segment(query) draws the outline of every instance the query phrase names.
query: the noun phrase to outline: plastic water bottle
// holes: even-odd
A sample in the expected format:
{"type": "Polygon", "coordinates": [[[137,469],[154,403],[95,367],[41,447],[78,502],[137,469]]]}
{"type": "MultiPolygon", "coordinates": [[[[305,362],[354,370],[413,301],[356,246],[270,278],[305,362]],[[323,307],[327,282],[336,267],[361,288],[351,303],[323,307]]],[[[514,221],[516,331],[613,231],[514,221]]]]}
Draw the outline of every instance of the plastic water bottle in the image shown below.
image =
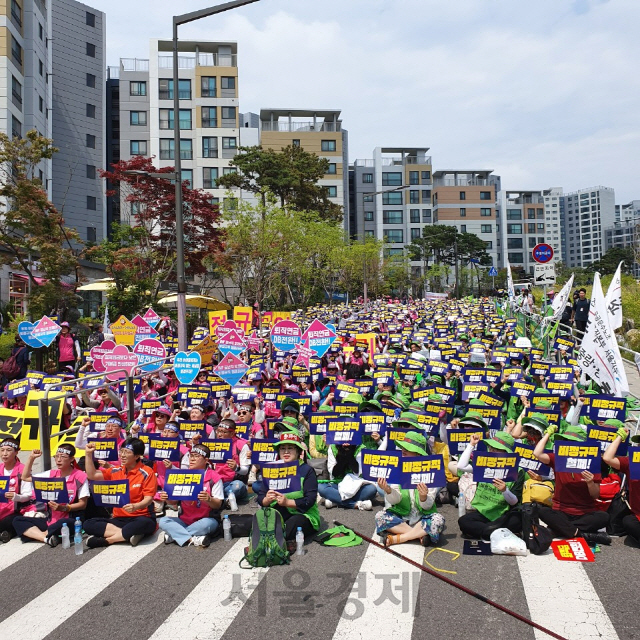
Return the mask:
{"type": "Polygon", "coordinates": [[[61,530],[62,548],[65,549],[70,549],[70,534],[69,529],[67,523],[64,523],[61,530]]]}
{"type": "Polygon", "coordinates": [[[296,555],[304,555],[304,535],[301,527],[297,527],[297,531],[295,541],[296,539],[296,555]]]}
{"type": "Polygon", "coordinates": [[[75,553],[77,555],[83,555],[83,549],[81,529],[82,527],[81,522],[78,516],[75,521],[74,543],[75,553]]]}
{"type": "Polygon", "coordinates": [[[233,512],[238,511],[237,499],[234,493],[230,492],[227,499],[229,504],[230,510],[233,512]]]}
{"type": "Polygon", "coordinates": [[[228,515],[225,515],[223,519],[223,535],[224,541],[228,542],[232,541],[231,524],[230,520],[228,515]]]}

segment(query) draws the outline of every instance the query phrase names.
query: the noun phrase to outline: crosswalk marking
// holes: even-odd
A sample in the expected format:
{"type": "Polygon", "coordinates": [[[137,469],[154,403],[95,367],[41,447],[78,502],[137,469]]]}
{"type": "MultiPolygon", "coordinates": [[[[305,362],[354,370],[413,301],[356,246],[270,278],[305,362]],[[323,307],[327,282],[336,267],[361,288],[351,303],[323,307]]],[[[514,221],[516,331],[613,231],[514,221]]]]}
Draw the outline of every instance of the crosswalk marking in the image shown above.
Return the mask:
{"type": "Polygon", "coordinates": [[[111,583],[156,548],[161,541],[158,536],[155,540],[144,541],[134,548],[119,544],[116,548],[106,548],[97,554],[74,571],[2,622],[3,636],[14,637],[24,640],[41,640],[83,607],[111,583]]]}
{"type": "MultiPolygon", "coordinates": [[[[577,562],[559,562],[550,551],[540,557],[530,554],[525,557],[518,557],[518,564],[531,617],[533,621],[571,640],[618,640],[618,636],[583,566],[577,562]]],[[[535,629],[536,640],[548,640],[549,635],[535,629]]]]}
{"type": "Polygon", "coordinates": [[[222,637],[267,572],[267,568],[243,569],[239,568],[239,563],[243,556],[248,540],[242,539],[235,544],[210,571],[197,586],[177,607],[152,636],[150,640],[199,640],[206,637],[206,640],[216,640],[222,637]]]}
{"type": "MultiPolygon", "coordinates": [[[[379,637],[398,638],[411,638],[421,573],[400,559],[370,544],[360,566],[359,574],[364,574],[361,579],[365,583],[357,585],[361,589],[359,598],[358,589],[352,590],[352,603],[346,605],[333,636],[333,640],[350,640],[363,636],[366,630],[379,637]],[[383,589],[385,578],[391,586],[390,594],[396,599],[389,598],[375,604],[383,589]],[[377,593],[370,592],[375,581],[377,593]]],[[[394,550],[404,556],[421,564],[424,556],[424,548],[416,542],[394,545],[394,550]]]]}
{"type": "Polygon", "coordinates": [[[31,542],[23,543],[17,538],[14,539],[0,547],[0,571],[2,571],[10,566],[26,557],[33,552],[42,548],[43,545],[36,542],[31,542]]]}

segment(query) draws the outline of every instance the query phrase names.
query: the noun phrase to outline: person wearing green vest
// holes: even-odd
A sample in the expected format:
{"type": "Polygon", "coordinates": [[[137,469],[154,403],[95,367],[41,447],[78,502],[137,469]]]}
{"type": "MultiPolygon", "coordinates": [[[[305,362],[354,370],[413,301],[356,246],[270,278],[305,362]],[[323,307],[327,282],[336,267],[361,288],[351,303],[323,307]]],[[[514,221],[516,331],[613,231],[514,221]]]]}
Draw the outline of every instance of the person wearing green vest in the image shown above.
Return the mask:
{"type": "MultiPolygon", "coordinates": [[[[460,517],[457,522],[464,537],[488,540],[492,532],[500,528],[506,528],[515,533],[520,533],[522,526],[522,517],[519,511],[514,508],[521,499],[523,486],[525,479],[525,472],[520,468],[517,481],[507,483],[499,479],[494,479],[492,483],[482,482],[477,483],[476,493],[471,502],[473,510],[460,517]]],[[[505,431],[498,431],[492,438],[483,440],[489,452],[502,452],[513,453],[515,442],[514,438],[505,431]]],[[[478,436],[474,434],[458,462],[458,472],[472,473],[473,469],[470,463],[472,452],[480,440],[478,436]]]]}
{"type": "Polygon", "coordinates": [[[257,499],[258,505],[266,507],[273,507],[282,515],[285,525],[285,537],[289,542],[294,540],[299,526],[306,537],[312,535],[319,529],[320,521],[319,511],[316,503],[318,486],[316,474],[312,467],[300,461],[301,454],[307,448],[297,432],[288,431],[280,434],[279,439],[274,445],[277,449],[280,460],[289,463],[297,461],[299,466],[297,475],[300,479],[300,490],[284,494],[274,490],[267,489],[264,481],[260,483],[257,499]]]}
{"type": "MultiPolygon", "coordinates": [[[[376,532],[382,539],[384,545],[389,546],[419,539],[422,545],[437,544],[445,525],[444,517],[437,513],[435,499],[439,490],[438,488],[429,488],[424,484],[418,484],[416,488],[411,490],[402,489],[395,485],[389,485],[385,479],[379,478],[378,485],[385,493],[385,509],[375,514],[376,532]]],[[[424,435],[415,431],[408,431],[403,441],[397,441],[396,445],[401,448],[403,457],[427,456],[427,442],[424,435]]]]}

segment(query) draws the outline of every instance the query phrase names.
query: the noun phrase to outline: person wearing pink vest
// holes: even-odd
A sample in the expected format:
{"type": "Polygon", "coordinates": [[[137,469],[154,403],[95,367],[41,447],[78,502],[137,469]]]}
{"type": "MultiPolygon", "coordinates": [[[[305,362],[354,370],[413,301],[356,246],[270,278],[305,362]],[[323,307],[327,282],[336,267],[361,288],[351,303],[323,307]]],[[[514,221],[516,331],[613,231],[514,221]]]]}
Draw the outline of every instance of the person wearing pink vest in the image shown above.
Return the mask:
{"type": "Polygon", "coordinates": [[[232,439],[232,458],[226,462],[216,463],[214,469],[223,480],[225,497],[228,497],[230,493],[234,493],[238,502],[244,499],[248,493],[246,484],[250,467],[250,449],[247,441],[236,436],[236,424],[232,419],[224,418],[216,428],[215,433],[216,439],[232,439]]]}
{"type": "Polygon", "coordinates": [[[34,461],[43,455],[41,450],[33,450],[22,472],[22,481],[25,485],[23,490],[31,489],[33,479],[52,478],[64,478],[68,495],[68,502],[62,503],[49,501],[45,504],[46,510],[46,518],[40,517],[17,516],[12,523],[17,534],[24,539],[30,539],[43,542],[54,548],[60,543],[60,532],[65,522],[72,532],[76,516],[82,516],[90,494],[86,473],[77,468],[75,457],[75,448],[71,444],[58,447],[55,457],[56,468],[46,472],[32,476],[32,469],[34,461]]]}
{"type": "Polygon", "coordinates": [[[0,443],[0,483],[2,483],[6,502],[0,502],[0,542],[7,543],[15,534],[12,521],[19,515],[20,504],[31,500],[31,491],[25,491],[21,482],[21,476],[24,466],[18,459],[19,445],[16,439],[8,437],[3,439],[0,443]]]}
{"type": "MultiPolygon", "coordinates": [[[[194,501],[188,500],[180,501],[180,512],[178,517],[163,517],[158,522],[159,527],[164,531],[164,544],[175,542],[180,546],[190,545],[191,546],[208,547],[212,536],[218,530],[219,524],[214,515],[221,508],[224,498],[223,481],[216,471],[209,468],[210,449],[205,445],[195,444],[189,454],[189,469],[196,470],[205,470],[203,489],[198,495],[198,499],[194,501]]],[[[168,496],[166,492],[160,491],[161,500],[167,500],[168,496]]]]}

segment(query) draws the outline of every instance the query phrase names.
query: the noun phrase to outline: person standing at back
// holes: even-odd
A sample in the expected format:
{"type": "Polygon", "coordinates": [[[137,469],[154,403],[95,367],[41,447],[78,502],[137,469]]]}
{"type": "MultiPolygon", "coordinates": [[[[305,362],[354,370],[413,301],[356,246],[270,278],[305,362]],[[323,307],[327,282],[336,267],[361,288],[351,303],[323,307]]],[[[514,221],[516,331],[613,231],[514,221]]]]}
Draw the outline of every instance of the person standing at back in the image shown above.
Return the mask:
{"type": "Polygon", "coordinates": [[[574,301],[572,319],[575,323],[576,329],[583,333],[585,332],[589,314],[590,304],[590,300],[586,298],[586,289],[582,288],[579,291],[579,297],[574,301]]]}

